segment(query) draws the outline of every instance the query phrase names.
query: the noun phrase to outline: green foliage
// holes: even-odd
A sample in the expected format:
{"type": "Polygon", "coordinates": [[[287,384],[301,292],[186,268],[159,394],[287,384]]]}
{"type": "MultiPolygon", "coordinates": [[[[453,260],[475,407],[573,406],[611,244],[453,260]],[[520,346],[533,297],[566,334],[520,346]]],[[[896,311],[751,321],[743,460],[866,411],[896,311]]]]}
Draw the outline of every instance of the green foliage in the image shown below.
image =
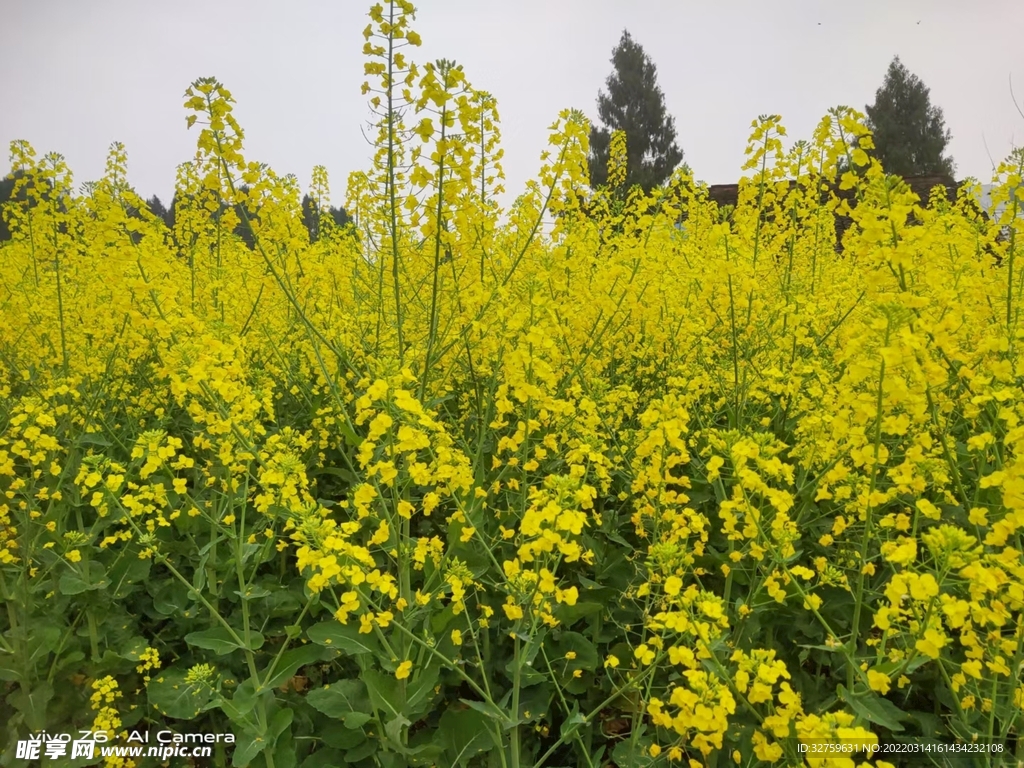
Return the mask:
{"type": "Polygon", "coordinates": [[[321,221],[323,216],[328,216],[339,229],[352,221],[345,209],[329,205],[324,211],[309,194],[305,194],[302,199],[302,220],[309,233],[311,243],[317,242],[320,238],[322,225],[321,221]]]}
{"type": "Polygon", "coordinates": [[[146,201],[147,207],[151,213],[166,222],[169,214],[167,209],[160,200],[158,196],[155,195],[146,201]]]}
{"type": "Polygon", "coordinates": [[[15,188],[20,180],[24,178],[25,172],[21,170],[16,170],[7,176],[0,178],[0,242],[11,240],[11,230],[8,224],[7,217],[3,215],[3,208],[11,201],[17,201],[26,202],[26,194],[23,188],[16,196],[15,188]]]}
{"type": "Polygon", "coordinates": [[[603,126],[594,125],[591,130],[589,166],[591,183],[596,187],[607,183],[607,170],[611,134],[620,129],[626,133],[627,169],[623,192],[638,184],[646,193],[664,183],[682,160],[683,153],[676,143],[674,118],[666,112],[663,93],[657,83],[656,68],[641,46],[625,30],[612,55],[613,72],[606,80],[607,93],[601,92],[598,97],[598,115],[603,126]]]}
{"type": "Polygon", "coordinates": [[[944,154],[951,135],[945,124],[942,109],[931,104],[929,90],[922,81],[902,64],[897,55],[890,64],[882,86],[877,90],[874,105],[866,105],[867,125],[872,131],[878,159],[887,172],[904,176],[931,174],[943,174],[952,178],[955,170],[955,165],[951,157],[944,154]]]}

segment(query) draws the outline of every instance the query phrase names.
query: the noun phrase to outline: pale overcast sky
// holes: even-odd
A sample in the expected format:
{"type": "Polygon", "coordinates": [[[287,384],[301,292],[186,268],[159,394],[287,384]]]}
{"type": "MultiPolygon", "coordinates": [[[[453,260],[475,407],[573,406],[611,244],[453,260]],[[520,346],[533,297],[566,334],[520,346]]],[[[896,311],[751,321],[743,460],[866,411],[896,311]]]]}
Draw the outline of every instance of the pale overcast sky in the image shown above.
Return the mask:
{"type": "MultiPolygon", "coordinates": [[[[561,108],[576,107],[595,119],[597,94],[611,70],[610,53],[625,27],[653,58],[684,155],[697,177],[713,184],[737,180],[750,123],[760,113],[781,113],[791,139],[807,138],[828,107],[843,103],[861,110],[871,101],[894,54],[931,89],[932,102],[943,108],[959,177],[991,178],[991,165],[1024,141],[1024,121],[1010,98],[1010,77],[1019,103],[1024,104],[1024,3],[1017,0],[786,0],[782,2],[667,0],[421,0],[414,25],[425,43],[411,52],[418,63],[445,57],[463,64],[471,84],[497,96],[502,126],[509,203],[534,174],[552,122],[561,108]]],[[[0,153],[12,139],[28,139],[39,152],[63,152],[78,183],[101,177],[108,144],[117,139],[128,147],[130,181],[141,195],[171,199],[176,165],[193,155],[197,131],[186,130],[182,93],[194,78],[213,75],[225,83],[237,100],[235,113],[246,132],[246,158],[269,163],[279,174],[295,173],[305,189],[314,164],[328,167],[335,204],[342,202],[348,172],[367,167],[370,151],[359,131],[369,117],[362,84],[362,32],[370,3],[361,0],[0,0],[0,153]]]]}

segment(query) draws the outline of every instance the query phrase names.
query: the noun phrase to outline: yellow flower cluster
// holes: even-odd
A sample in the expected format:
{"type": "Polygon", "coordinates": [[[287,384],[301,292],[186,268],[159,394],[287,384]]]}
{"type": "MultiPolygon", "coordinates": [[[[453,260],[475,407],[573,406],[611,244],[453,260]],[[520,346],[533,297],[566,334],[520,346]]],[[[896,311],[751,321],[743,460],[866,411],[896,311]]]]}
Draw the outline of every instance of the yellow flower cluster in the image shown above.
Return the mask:
{"type": "MultiPolygon", "coordinates": [[[[106,741],[110,741],[117,736],[122,725],[122,721],[118,710],[115,704],[122,696],[116,681],[112,676],[107,676],[92,683],[93,692],[90,698],[90,706],[96,713],[91,728],[93,732],[106,734],[106,741]]],[[[136,761],[130,758],[116,755],[111,755],[104,758],[104,765],[108,768],[129,768],[136,765],[136,761]]]]}
{"type": "MultiPolygon", "coordinates": [[[[0,360],[0,593],[15,611],[32,612],[25,585],[68,598],[173,576],[203,610],[215,612],[260,590],[283,589],[296,572],[310,606],[277,630],[290,641],[321,611],[350,642],[365,643],[360,665],[385,672],[403,693],[471,700],[492,714],[531,688],[544,710],[506,712],[501,738],[525,739],[528,721],[545,749],[575,749],[599,714],[621,715],[637,754],[697,765],[715,759],[799,763],[795,740],[871,741],[892,709],[935,701],[952,732],[1009,738],[1024,708],[1024,286],[1020,283],[1024,151],[999,166],[995,198],[1007,203],[996,220],[979,215],[969,193],[923,201],[879,165],[863,117],[846,107],[830,111],[808,140],[788,145],[779,116],[755,119],[736,208],[720,209],[685,168],[652,193],[625,189],[625,136],[612,136],[609,188],[592,190],[587,178],[589,124],[574,110],[558,115],[536,177],[506,211],[498,205],[502,176],[496,103],[453,62],[415,65],[411,3],[374,5],[364,37],[375,149],[372,169],[351,176],[345,206],[355,221],[339,228],[325,212],[330,192],[324,168],[313,171],[314,217],[304,210],[298,182],[247,158],[230,91],[212,78],[196,81],[185,96],[198,152],[178,169],[173,226],[153,216],[128,185],[125,148],[113,145],[104,178],[77,193],[62,157],[11,145],[17,192],[3,211],[13,239],[0,245],[0,360]],[[226,558],[241,582],[233,597],[223,578],[226,558]]],[[[367,725],[366,739],[398,739],[387,751],[402,754],[419,712],[367,725]]],[[[96,683],[97,728],[117,729],[115,680],[96,683]]],[[[64,602],[102,658],[95,608],[64,602]]],[[[159,669],[160,657],[147,647],[137,671],[159,669]]],[[[200,663],[189,672],[194,683],[216,674],[200,663]]],[[[807,765],[852,765],[842,760],[806,757],[807,765]]]]}

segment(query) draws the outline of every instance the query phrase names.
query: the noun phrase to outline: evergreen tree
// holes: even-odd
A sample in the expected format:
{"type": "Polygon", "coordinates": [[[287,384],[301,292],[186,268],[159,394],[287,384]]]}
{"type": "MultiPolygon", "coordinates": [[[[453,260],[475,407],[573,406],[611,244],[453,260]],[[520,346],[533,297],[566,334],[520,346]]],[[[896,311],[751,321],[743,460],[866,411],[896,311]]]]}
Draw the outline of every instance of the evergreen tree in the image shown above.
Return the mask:
{"type": "Polygon", "coordinates": [[[172,231],[174,230],[175,222],[175,212],[178,201],[177,192],[172,197],[172,198],[170,203],[163,218],[166,225],[172,231]]]}
{"type": "MultiPolygon", "coordinates": [[[[249,213],[240,202],[233,206],[235,215],[238,221],[234,229],[233,234],[240,238],[251,251],[256,249],[256,239],[252,223],[259,220],[260,216],[259,209],[254,213],[249,213]]],[[[251,189],[243,183],[238,188],[246,197],[251,189]]],[[[219,216],[223,216],[229,207],[226,203],[222,203],[219,216]]]]}
{"type": "MultiPolygon", "coordinates": [[[[320,211],[317,203],[310,195],[304,194],[302,201],[302,214],[303,222],[309,232],[310,242],[318,242],[320,234],[320,211]]],[[[329,206],[326,212],[338,227],[344,227],[352,219],[342,207],[329,206]]]]}
{"type": "Polygon", "coordinates": [[[598,114],[603,126],[593,125],[591,132],[590,174],[592,187],[606,184],[610,137],[613,131],[622,130],[626,133],[627,155],[627,175],[622,193],[638,184],[647,192],[666,181],[684,156],[677,144],[674,118],[666,113],[663,93],[657,83],[656,68],[641,46],[625,30],[612,55],[613,72],[606,80],[607,93],[600,92],[598,98],[598,114]]]}
{"type": "Polygon", "coordinates": [[[311,243],[317,242],[319,238],[319,230],[320,226],[318,205],[314,199],[309,195],[305,194],[302,199],[301,205],[303,222],[309,233],[309,238],[311,243]]]}
{"type": "Polygon", "coordinates": [[[330,206],[328,209],[329,214],[338,227],[343,227],[347,224],[352,221],[351,217],[343,207],[330,206]]]}
{"type": "Polygon", "coordinates": [[[153,215],[166,221],[167,214],[168,214],[167,210],[160,200],[158,196],[155,195],[147,200],[146,203],[149,210],[153,215]]]}
{"type": "Polygon", "coordinates": [[[6,221],[3,216],[3,207],[12,197],[16,179],[14,175],[10,175],[0,178],[0,242],[11,239],[11,233],[6,221]]]}
{"type": "MultiPolygon", "coordinates": [[[[24,186],[15,198],[14,189],[19,180],[26,176],[26,172],[22,170],[15,170],[10,174],[0,178],[0,242],[11,239],[12,234],[6,221],[3,216],[3,207],[9,203],[25,202],[28,197],[24,186]]],[[[34,207],[37,203],[33,200],[29,200],[29,207],[34,207]]]]}
{"type": "Polygon", "coordinates": [[[866,106],[867,124],[872,131],[877,156],[886,172],[906,177],[927,174],[943,174],[952,178],[955,168],[952,158],[943,154],[952,135],[945,127],[942,109],[930,103],[929,89],[901,63],[897,55],[890,64],[882,86],[877,90],[874,104],[866,106]]]}

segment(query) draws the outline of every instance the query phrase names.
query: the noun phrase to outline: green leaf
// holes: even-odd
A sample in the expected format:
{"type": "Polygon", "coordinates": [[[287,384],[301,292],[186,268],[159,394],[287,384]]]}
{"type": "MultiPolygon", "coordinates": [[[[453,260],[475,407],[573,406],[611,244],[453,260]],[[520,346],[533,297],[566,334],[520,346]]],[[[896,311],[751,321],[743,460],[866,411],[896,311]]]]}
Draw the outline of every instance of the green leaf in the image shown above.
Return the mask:
{"type": "Polygon", "coordinates": [[[366,735],[362,730],[354,728],[350,729],[341,721],[330,721],[325,724],[316,726],[315,731],[329,747],[344,750],[352,749],[363,743],[366,739],[366,735]]]}
{"type": "MultiPolygon", "coordinates": [[[[548,679],[547,674],[531,666],[524,665],[521,670],[519,678],[521,687],[525,688],[542,683],[548,679]]],[[[514,678],[515,674],[516,662],[514,658],[509,660],[505,666],[506,673],[510,678],[514,678]]]]}
{"type": "Polygon", "coordinates": [[[405,713],[411,718],[425,713],[430,708],[439,676],[440,668],[439,663],[432,659],[430,663],[420,668],[414,668],[412,678],[408,683],[406,690],[406,700],[405,713]]]}
{"type": "Polygon", "coordinates": [[[344,764],[344,759],[341,751],[330,748],[318,750],[310,755],[301,763],[300,768],[334,768],[344,764]]]}
{"type": "Polygon", "coordinates": [[[580,619],[588,616],[601,614],[606,611],[606,606],[602,603],[590,601],[579,601],[574,605],[562,604],[556,610],[556,614],[563,625],[570,626],[580,619]]]}
{"type": "Polygon", "coordinates": [[[188,720],[195,718],[213,697],[213,689],[207,684],[196,685],[185,683],[186,671],[170,668],[153,677],[147,685],[147,694],[149,702],[160,714],[169,717],[188,720]]]}
{"type": "MultiPolygon", "coordinates": [[[[263,681],[263,688],[275,688],[281,685],[294,676],[298,669],[314,662],[328,658],[332,655],[331,651],[320,646],[314,644],[302,646],[289,650],[282,654],[274,669],[273,676],[263,681]]],[[[268,667],[260,671],[261,678],[266,675],[273,660],[268,663],[268,667]]]]}
{"type": "Polygon", "coordinates": [[[579,702],[574,699],[569,716],[563,722],[560,731],[560,737],[567,741],[571,740],[573,734],[579,732],[581,726],[585,725],[587,721],[580,711],[579,702]]]}
{"type": "Polygon", "coordinates": [[[327,716],[342,720],[346,728],[357,729],[371,719],[370,704],[365,684],[361,680],[347,679],[311,691],[306,698],[307,703],[327,716]]]}
{"type": "Polygon", "coordinates": [[[926,738],[930,739],[940,736],[943,732],[943,722],[941,718],[933,712],[917,711],[912,711],[907,713],[908,719],[917,725],[921,733],[926,738]]]}
{"type": "Polygon", "coordinates": [[[528,668],[544,669],[543,661],[538,662],[538,654],[548,635],[547,628],[542,627],[529,637],[520,636],[520,640],[524,643],[520,653],[520,660],[526,670],[528,668]]]}
{"type": "MultiPolygon", "coordinates": [[[[557,670],[556,657],[566,663],[566,667],[571,671],[575,669],[594,670],[600,666],[600,660],[596,646],[585,636],[576,632],[562,632],[557,639],[551,645],[554,651],[555,656],[551,657],[552,666],[557,670]],[[575,658],[570,659],[566,658],[569,654],[575,658]]],[[[553,652],[549,651],[549,655],[553,652]]]]}
{"type": "Polygon", "coordinates": [[[255,555],[261,550],[261,545],[257,543],[244,543],[241,548],[242,556],[242,563],[245,564],[255,555]]]}
{"type": "Polygon", "coordinates": [[[904,671],[908,675],[914,672],[921,667],[931,662],[933,660],[924,654],[919,654],[913,658],[908,662],[904,671]]]}
{"type": "Polygon", "coordinates": [[[274,768],[296,768],[298,761],[298,756],[292,729],[288,728],[278,735],[273,744],[274,768]]]}
{"type": "Polygon", "coordinates": [[[123,598],[132,592],[133,585],[141,584],[147,580],[152,566],[151,560],[145,560],[124,555],[112,567],[109,574],[110,581],[114,586],[112,590],[113,597],[123,598]]]}
{"type": "Polygon", "coordinates": [[[799,644],[798,647],[808,649],[818,650],[830,653],[837,653],[842,650],[842,646],[836,645],[832,646],[813,644],[799,644]]]}
{"type": "Polygon", "coordinates": [[[43,617],[30,619],[21,629],[20,639],[23,644],[27,644],[29,658],[25,668],[30,669],[39,661],[47,657],[49,653],[55,651],[60,647],[64,629],[55,625],[50,619],[43,617]]]}
{"type": "Polygon", "coordinates": [[[234,593],[244,600],[255,600],[267,597],[271,594],[271,591],[260,585],[249,584],[243,592],[235,589],[234,593]]]}
{"type": "MultiPolygon", "coordinates": [[[[316,477],[322,475],[330,475],[338,478],[344,481],[350,485],[357,485],[357,479],[351,471],[340,467],[321,467],[311,472],[311,476],[316,477]]],[[[346,425],[342,425],[343,435],[348,436],[344,431],[346,425]]],[[[354,439],[355,434],[349,430],[354,439]]]]}
{"type": "Polygon", "coordinates": [[[237,687],[231,699],[227,699],[219,695],[211,704],[220,708],[232,722],[244,722],[250,712],[254,709],[259,697],[256,692],[252,679],[247,679],[237,687]]]}
{"type": "Polygon", "coordinates": [[[106,571],[102,564],[91,560],[86,567],[82,567],[79,571],[68,572],[61,575],[58,585],[60,592],[65,595],[74,595],[89,591],[106,588],[110,582],[106,575],[106,571]]]}
{"type": "Polygon", "coordinates": [[[48,724],[46,712],[48,704],[54,695],[54,689],[50,684],[44,681],[37,686],[28,693],[19,688],[7,698],[8,703],[23,714],[26,723],[31,730],[38,731],[44,730],[48,724]]]}
{"type": "Polygon", "coordinates": [[[125,643],[118,655],[122,658],[131,661],[136,662],[140,660],[143,652],[149,647],[149,643],[146,638],[139,636],[135,636],[125,643]]]}
{"type": "Polygon", "coordinates": [[[208,570],[209,552],[202,555],[199,561],[194,568],[192,583],[193,589],[196,594],[204,592],[206,590],[208,574],[208,570]]]}
{"type": "Polygon", "coordinates": [[[362,744],[345,752],[343,765],[356,764],[379,751],[379,743],[375,740],[368,740],[362,744]]]}
{"type": "Polygon", "coordinates": [[[269,725],[268,732],[268,743],[275,744],[278,738],[291,724],[294,718],[294,710],[290,708],[282,708],[274,714],[269,725]]]}
{"type": "Polygon", "coordinates": [[[863,690],[852,693],[840,684],[837,688],[838,697],[849,704],[856,714],[874,723],[896,732],[905,730],[899,721],[908,718],[907,713],[901,710],[888,700],[879,696],[873,691],[863,690]]]}
{"type": "Polygon", "coordinates": [[[385,732],[388,738],[394,748],[401,752],[406,752],[402,737],[403,731],[407,726],[411,725],[411,721],[403,715],[399,715],[385,723],[385,732]]]}
{"type": "Polygon", "coordinates": [[[447,753],[450,764],[465,765],[476,755],[494,748],[494,741],[488,716],[474,709],[457,709],[448,708],[440,718],[437,737],[447,753]]]}
{"type": "Polygon", "coordinates": [[[503,711],[496,707],[485,702],[460,698],[459,701],[472,709],[497,722],[504,729],[508,729],[514,727],[515,723],[507,717],[503,711]]]}
{"type": "Polygon", "coordinates": [[[375,638],[371,635],[359,633],[358,628],[355,624],[343,624],[334,620],[329,620],[313,626],[307,631],[307,635],[311,641],[320,645],[329,647],[336,648],[349,655],[366,654],[374,654],[378,652],[379,647],[375,638]]]}
{"type": "Polygon", "coordinates": [[[264,734],[251,730],[244,730],[238,737],[238,741],[233,753],[232,764],[235,768],[243,768],[248,765],[254,758],[269,745],[264,734]]]}
{"type": "Polygon", "coordinates": [[[370,669],[363,671],[362,678],[365,683],[373,708],[386,714],[388,719],[400,716],[404,708],[404,697],[402,693],[400,682],[392,676],[386,676],[375,670],[370,669]]]}
{"type": "Polygon", "coordinates": [[[11,682],[15,682],[22,679],[22,674],[21,669],[14,656],[6,652],[0,652],[0,680],[11,682]]]}
{"type": "Polygon", "coordinates": [[[111,445],[110,441],[100,433],[83,433],[78,436],[77,441],[79,445],[94,446],[104,448],[109,448],[111,445]]]}
{"type": "Polygon", "coordinates": [[[655,758],[650,757],[647,751],[649,744],[649,739],[641,740],[634,749],[630,739],[619,741],[612,753],[612,758],[618,768],[646,768],[654,763],[655,758]]]}
{"type": "MultiPolygon", "coordinates": [[[[521,691],[519,711],[516,715],[519,723],[538,722],[549,717],[552,705],[552,700],[555,695],[555,690],[551,682],[526,688],[521,691]]],[[[503,702],[503,707],[508,705],[503,702]]]]}
{"type": "Polygon", "coordinates": [[[556,641],[550,643],[546,649],[551,666],[564,688],[575,695],[583,694],[591,684],[585,677],[601,666],[596,646],[585,636],[576,632],[562,632],[556,641]],[[574,676],[579,671],[580,677],[574,676]]]}
{"type": "MultiPolygon", "coordinates": [[[[225,655],[239,648],[246,647],[237,642],[225,627],[215,627],[205,630],[187,634],[184,639],[186,643],[192,646],[210,650],[219,655],[225,655]]],[[[260,632],[250,631],[249,650],[257,650],[263,645],[264,637],[260,632]]],[[[244,641],[243,634],[235,630],[238,637],[244,641]]]]}
{"type": "Polygon", "coordinates": [[[166,580],[161,582],[156,582],[158,586],[153,594],[153,606],[156,612],[164,616],[174,616],[184,612],[189,604],[189,592],[186,587],[175,580],[166,580]]]}
{"type": "Polygon", "coordinates": [[[294,619],[295,614],[299,612],[305,601],[302,597],[301,588],[279,588],[271,592],[263,607],[271,616],[279,616],[294,619]]]}

